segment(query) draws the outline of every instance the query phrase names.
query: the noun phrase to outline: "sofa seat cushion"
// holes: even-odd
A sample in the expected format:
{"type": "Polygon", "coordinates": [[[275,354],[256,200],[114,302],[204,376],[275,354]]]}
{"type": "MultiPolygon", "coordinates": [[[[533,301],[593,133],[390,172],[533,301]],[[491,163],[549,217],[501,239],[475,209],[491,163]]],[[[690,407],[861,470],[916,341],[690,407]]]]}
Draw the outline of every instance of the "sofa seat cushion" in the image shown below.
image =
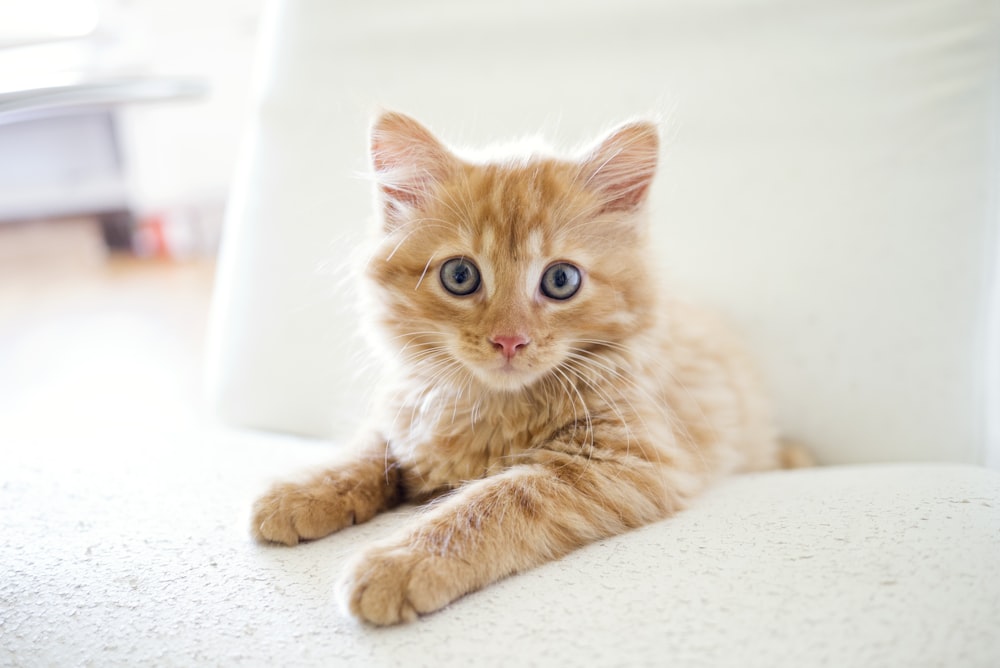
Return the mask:
{"type": "Polygon", "coordinates": [[[561,560],[505,580],[407,626],[374,630],[345,617],[331,595],[343,562],[358,549],[406,523],[415,509],[405,508],[325,539],[293,548],[256,546],[245,531],[248,503],[269,479],[331,458],[333,447],[287,437],[203,429],[147,436],[139,449],[132,432],[94,442],[43,439],[7,444],[0,460],[0,509],[4,538],[0,543],[0,665],[398,665],[702,665],[779,666],[842,665],[1000,665],[1000,473],[972,466],[923,464],[854,466],[747,475],[723,481],[685,512],[669,520],[589,546],[561,560]]]}

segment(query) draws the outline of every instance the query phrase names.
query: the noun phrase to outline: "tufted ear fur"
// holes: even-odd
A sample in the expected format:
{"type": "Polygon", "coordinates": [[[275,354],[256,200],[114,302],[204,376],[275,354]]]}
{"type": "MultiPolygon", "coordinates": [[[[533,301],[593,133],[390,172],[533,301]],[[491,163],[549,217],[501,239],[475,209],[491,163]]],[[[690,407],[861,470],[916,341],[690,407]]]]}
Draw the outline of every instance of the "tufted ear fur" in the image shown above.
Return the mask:
{"type": "Polygon", "coordinates": [[[386,112],[377,118],[372,127],[370,137],[370,154],[383,210],[383,222],[386,230],[390,231],[402,223],[408,211],[420,207],[430,195],[434,185],[449,176],[459,165],[458,160],[424,127],[408,116],[395,112],[386,112]]]}
{"type": "Polygon", "coordinates": [[[645,200],[657,167],[659,147],[658,127],[652,122],[639,121],[620,125],[597,144],[584,158],[581,165],[581,175],[587,187],[601,196],[603,203],[602,211],[628,212],[639,208],[645,200]]]}

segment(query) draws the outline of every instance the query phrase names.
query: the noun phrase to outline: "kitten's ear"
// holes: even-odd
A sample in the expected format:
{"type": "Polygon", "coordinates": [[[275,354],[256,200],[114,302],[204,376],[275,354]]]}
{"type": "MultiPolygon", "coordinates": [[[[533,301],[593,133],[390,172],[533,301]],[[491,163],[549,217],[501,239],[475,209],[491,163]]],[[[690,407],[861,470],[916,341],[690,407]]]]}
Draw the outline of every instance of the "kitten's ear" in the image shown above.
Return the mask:
{"type": "Polygon", "coordinates": [[[611,132],[593,149],[587,154],[582,163],[582,176],[587,187],[601,196],[603,204],[603,211],[629,211],[637,209],[644,202],[656,171],[659,149],[659,135],[657,125],[647,121],[639,121],[622,125],[611,132]]]}
{"type": "Polygon", "coordinates": [[[386,112],[376,119],[370,132],[370,153],[376,181],[384,208],[384,221],[386,228],[390,230],[400,223],[408,210],[419,207],[428,197],[433,185],[448,176],[458,165],[457,159],[424,127],[408,116],[395,112],[386,112]]]}

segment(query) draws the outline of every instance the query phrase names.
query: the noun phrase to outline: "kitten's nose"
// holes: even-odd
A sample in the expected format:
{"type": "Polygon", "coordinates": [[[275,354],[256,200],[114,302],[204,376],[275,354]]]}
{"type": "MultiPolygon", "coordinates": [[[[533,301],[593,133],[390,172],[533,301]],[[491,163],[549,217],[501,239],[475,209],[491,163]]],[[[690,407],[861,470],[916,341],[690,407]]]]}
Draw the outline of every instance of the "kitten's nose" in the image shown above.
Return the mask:
{"type": "Polygon", "coordinates": [[[502,351],[508,361],[512,359],[520,349],[526,346],[531,341],[527,337],[519,335],[496,335],[489,338],[495,349],[502,351]]]}

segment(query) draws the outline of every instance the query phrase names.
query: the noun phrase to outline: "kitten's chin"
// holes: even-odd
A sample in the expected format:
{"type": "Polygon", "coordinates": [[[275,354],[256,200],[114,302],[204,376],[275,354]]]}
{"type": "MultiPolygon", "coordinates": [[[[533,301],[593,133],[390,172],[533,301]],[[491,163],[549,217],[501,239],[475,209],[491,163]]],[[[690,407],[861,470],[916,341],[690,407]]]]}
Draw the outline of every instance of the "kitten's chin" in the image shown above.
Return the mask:
{"type": "Polygon", "coordinates": [[[510,365],[498,368],[472,368],[473,374],[487,389],[500,392],[516,392],[527,388],[539,380],[545,374],[532,370],[519,369],[510,365]]]}

